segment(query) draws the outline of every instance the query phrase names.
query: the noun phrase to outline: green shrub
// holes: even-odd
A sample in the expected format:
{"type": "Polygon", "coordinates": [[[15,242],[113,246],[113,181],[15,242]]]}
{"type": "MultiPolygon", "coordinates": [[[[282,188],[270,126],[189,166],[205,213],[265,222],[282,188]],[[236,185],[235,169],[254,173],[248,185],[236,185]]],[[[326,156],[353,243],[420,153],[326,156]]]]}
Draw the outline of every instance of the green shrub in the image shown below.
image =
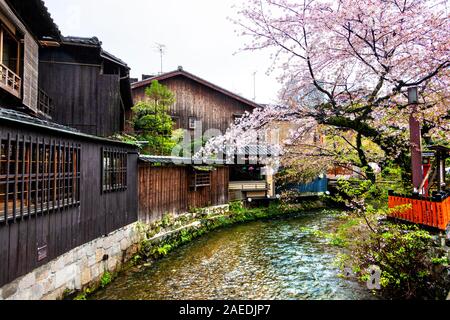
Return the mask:
{"type": "Polygon", "coordinates": [[[390,298],[399,298],[403,299],[424,298],[434,299],[439,298],[445,298],[448,292],[448,279],[440,278],[445,275],[443,271],[434,269],[434,264],[443,264],[444,260],[430,257],[433,245],[431,235],[426,231],[420,229],[416,226],[399,225],[390,223],[378,228],[377,233],[371,233],[369,238],[363,240],[359,243],[353,243],[352,252],[353,268],[359,269],[358,276],[363,281],[367,281],[370,277],[368,269],[372,266],[378,266],[381,270],[380,284],[383,295],[390,298]]]}

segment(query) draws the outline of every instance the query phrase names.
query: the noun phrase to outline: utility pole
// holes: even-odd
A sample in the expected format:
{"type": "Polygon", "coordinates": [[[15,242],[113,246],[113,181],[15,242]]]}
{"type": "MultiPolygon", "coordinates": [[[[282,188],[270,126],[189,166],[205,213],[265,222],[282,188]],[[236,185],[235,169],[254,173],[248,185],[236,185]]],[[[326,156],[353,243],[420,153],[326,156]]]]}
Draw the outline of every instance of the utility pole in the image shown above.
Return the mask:
{"type": "Polygon", "coordinates": [[[166,51],[166,46],[164,44],[156,43],[157,52],[159,52],[160,56],[160,74],[164,73],[163,72],[163,56],[165,55],[166,51]]]}

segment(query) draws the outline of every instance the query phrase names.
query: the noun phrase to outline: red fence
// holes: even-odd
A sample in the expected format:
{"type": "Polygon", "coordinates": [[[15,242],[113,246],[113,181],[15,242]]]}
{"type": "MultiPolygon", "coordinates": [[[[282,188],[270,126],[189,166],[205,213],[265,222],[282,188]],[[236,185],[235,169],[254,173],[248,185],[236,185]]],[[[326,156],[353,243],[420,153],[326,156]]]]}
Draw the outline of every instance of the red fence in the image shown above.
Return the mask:
{"type": "Polygon", "coordinates": [[[404,197],[405,196],[389,195],[389,207],[391,210],[390,215],[395,218],[406,221],[432,227],[436,228],[440,230],[445,230],[450,222],[450,198],[440,201],[433,201],[429,199],[416,199],[404,197]]]}

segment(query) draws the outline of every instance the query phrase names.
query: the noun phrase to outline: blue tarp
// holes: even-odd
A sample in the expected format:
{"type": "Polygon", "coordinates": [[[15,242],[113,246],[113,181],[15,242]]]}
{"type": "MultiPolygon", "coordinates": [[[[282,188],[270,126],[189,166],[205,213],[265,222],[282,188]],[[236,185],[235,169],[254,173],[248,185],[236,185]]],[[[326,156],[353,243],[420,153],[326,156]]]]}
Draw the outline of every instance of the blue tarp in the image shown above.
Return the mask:
{"type": "Polygon", "coordinates": [[[312,182],[311,183],[301,184],[294,184],[290,185],[285,188],[283,188],[285,192],[286,191],[295,191],[300,193],[309,194],[315,194],[324,193],[328,191],[328,180],[325,176],[324,178],[318,178],[312,182]]]}

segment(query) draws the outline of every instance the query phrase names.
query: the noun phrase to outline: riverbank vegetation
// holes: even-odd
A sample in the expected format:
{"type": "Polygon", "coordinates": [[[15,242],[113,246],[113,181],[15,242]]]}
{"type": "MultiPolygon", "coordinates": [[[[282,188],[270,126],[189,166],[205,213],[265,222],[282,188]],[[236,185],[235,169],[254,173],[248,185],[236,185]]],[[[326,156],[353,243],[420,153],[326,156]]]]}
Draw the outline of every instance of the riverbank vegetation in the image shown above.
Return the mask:
{"type": "MultiPolygon", "coordinates": [[[[439,234],[426,230],[415,225],[407,225],[401,222],[388,220],[389,210],[387,206],[387,189],[402,189],[402,184],[390,185],[372,182],[368,180],[340,180],[336,188],[335,194],[329,198],[347,209],[339,215],[343,222],[330,232],[316,232],[317,236],[328,238],[330,245],[341,247],[341,253],[337,261],[345,276],[367,283],[369,288],[374,289],[374,293],[388,299],[446,299],[450,285],[449,252],[439,234]]],[[[379,180],[386,179],[387,174],[392,179],[394,174],[401,175],[401,172],[391,168],[380,173],[379,180]]]]}

